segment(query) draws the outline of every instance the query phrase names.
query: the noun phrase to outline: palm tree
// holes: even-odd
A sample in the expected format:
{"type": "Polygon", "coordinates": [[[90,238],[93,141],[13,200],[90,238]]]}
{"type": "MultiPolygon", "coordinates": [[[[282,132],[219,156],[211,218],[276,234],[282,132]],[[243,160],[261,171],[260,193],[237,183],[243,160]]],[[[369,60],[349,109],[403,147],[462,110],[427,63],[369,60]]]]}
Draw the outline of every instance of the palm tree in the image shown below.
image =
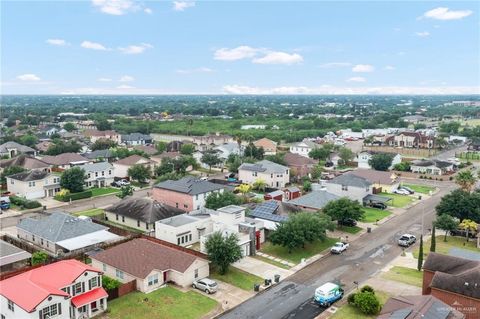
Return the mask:
{"type": "Polygon", "coordinates": [[[460,188],[466,192],[471,192],[474,187],[476,183],[477,178],[474,175],[471,170],[463,170],[465,171],[460,171],[457,175],[455,179],[456,183],[460,186],[460,188]]]}
{"type": "Polygon", "coordinates": [[[264,192],[265,192],[265,187],[266,189],[267,183],[262,179],[257,179],[253,184],[254,189],[264,192]]]}

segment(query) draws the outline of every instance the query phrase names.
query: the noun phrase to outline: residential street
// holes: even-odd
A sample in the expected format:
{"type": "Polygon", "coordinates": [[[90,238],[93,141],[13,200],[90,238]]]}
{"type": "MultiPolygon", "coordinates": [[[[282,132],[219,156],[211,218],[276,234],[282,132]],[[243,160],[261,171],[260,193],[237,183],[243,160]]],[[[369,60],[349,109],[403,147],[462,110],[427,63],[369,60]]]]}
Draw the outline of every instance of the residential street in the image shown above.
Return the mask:
{"type": "Polygon", "coordinates": [[[439,183],[440,191],[430,198],[416,205],[403,214],[395,217],[370,233],[365,234],[350,244],[350,249],[342,255],[332,255],[311,264],[274,287],[242,304],[230,312],[220,317],[226,319],[235,318],[252,318],[263,319],[286,318],[313,318],[324,310],[313,303],[312,299],[315,289],[322,284],[329,281],[340,282],[347,292],[355,287],[354,281],[361,284],[381,269],[388,263],[401,254],[402,249],[396,243],[397,239],[404,233],[413,233],[418,239],[422,231],[422,211],[424,211],[424,233],[428,232],[435,215],[435,207],[442,196],[448,193],[456,187],[453,183],[439,183]]]}

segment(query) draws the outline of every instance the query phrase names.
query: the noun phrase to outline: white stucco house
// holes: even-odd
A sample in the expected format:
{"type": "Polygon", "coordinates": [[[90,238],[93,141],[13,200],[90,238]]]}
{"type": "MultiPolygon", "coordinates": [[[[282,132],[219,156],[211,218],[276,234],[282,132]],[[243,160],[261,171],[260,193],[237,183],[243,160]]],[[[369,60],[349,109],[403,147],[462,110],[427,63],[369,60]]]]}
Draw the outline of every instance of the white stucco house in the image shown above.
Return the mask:
{"type": "Polygon", "coordinates": [[[268,186],[278,188],[282,188],[286,186],[290,181],[290,172],[289,167],[284,166],[267,160],[263,160],[253,164],[249,163],[244,163],[238,168],[239,180],[243,183],[252,184],[257,180],[261,180],[265,181],[268,186]]]}
{"type": "Polygon", "coordinates": [[[23,197],[27,199],[32,200],[47,197],[54,197],[60,190],[60,176],[43,170],[31,170],[33,171],[19,173],[6,177],[7,185],[7,190],[17,196],[23,197]]]}
{"type": "Polygon", "coordinates": [[[296,143],[291,146],[290,147],[290,153],[298,154],[306,157],[310,157],[309,156],[310,151],[316,148],[320,147],[320,145],[314,142],[308,140],[304,140],[304,141],[296,143]]]}
{"type": "MultiPolygon", "coordinates": [[[[358,153],[356,157],[356,160],[358,164],[358,168],[363,169],[370,169],[372,168],[369,163],[369,161],[375,153],[376,152],[368,151],[363,151],[359,153],[358,153]]],[[[401,163],[402,159],[402,158],[401,154],[392,154],[393,157],[392,162],[389,168],[390,169],[391,169],[397,164],[401,163]]]]}

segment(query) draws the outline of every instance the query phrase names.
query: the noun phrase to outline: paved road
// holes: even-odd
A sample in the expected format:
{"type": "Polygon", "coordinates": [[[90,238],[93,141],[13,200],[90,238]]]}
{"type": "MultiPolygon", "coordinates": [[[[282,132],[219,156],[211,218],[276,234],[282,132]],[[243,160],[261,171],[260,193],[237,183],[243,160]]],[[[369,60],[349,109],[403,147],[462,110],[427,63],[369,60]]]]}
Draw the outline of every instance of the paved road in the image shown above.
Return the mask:
{"type": "Polygon", "coordinates": [[[460,153],[467,150],[467,146],[466,145],[462,145],[462,146],[455,147],[451,149],[446,150],[439,153],[432,157],[433,159],[442,160],[447,160],[451,158],[455,158],[455,154],[458,153],[460,153]]]}
{"type": "Polygon", "coordinates": [[[435,214],[434,209],[441,197],[456,187],[452,182],[439,185],[441,189],[437,194],[413,207],[403,214],[395,217],[385,223],[380,227],[352,242],[348,251],[341,255],[332,255],[315,262],[291,276],[276,286],[247,301],[220,318],[227,319],[239,318],[252,319],[303,318],[301,319],[313,318],[324,310],[312,302],[314,290],[323,283],[330,281],[341,283],[347,292],[355,287],[354,281],[361,283],[379,271],[396,257],[400,255],[402,250],[396,243],[397,239],[405,232],[412,233],[419,236],[422,231],[422,212],[423,210],[424,233],[427,233],[435,214]]]}

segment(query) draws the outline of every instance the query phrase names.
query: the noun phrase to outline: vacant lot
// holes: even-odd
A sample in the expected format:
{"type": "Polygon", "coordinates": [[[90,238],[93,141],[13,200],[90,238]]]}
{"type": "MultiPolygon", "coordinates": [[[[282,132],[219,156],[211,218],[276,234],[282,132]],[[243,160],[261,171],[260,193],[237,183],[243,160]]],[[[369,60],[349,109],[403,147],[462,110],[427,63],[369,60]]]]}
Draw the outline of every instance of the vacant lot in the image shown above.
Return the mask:
{"type": "Polygon", "coordinates": [[[422,287],[423,273],[422,271],[418,271],[417,269],[413,269],[399,266],[393,266],[387,273],[382,274],[382,278],[383,278],[415,286],[422,287]]]}
{"type": "Polygon", "coordinates": [[[401,184],[404,186],[411,188],[414,192],[424,194],[429,194],[429,193],[434,191],[435,189],[435,187],[423,185],[413,184],[401,184]]]}
{"type": "Polygon", "coordinates": [[[391,214],[391,212],[387,210],[375,209],[377,208],[364,207],[363,209],[365,213],[363,219],[360,221],[368,223],[373,223],[377,221],[377,220],[381,220],[391,214]]]}
{"type": "Polygon", "coordinates": [[[241,270],[230,265],[228,272],[224,275],[220,275],[218,272],[214,271],[210,273],[210,277],[230,284],[237,287],[248,291],[252,291],[255,283],[261,284],[263,281],[263,279],[259,277],[241,270]]]}
{"type": "Polygon", "coordinates": [[[297,264],[301,262],[302,258],[308,258],[320,253],[331,246],[339,240],[335,238],[328,238],[324,241],[318,241],[305,245],[305,248],[298,248],[289,253],[287,248],[280,246],[271,244],[271,242],[265,242],[262,246],[260,251],[266,254],[285,260],[292,262],[297,264]]]}

